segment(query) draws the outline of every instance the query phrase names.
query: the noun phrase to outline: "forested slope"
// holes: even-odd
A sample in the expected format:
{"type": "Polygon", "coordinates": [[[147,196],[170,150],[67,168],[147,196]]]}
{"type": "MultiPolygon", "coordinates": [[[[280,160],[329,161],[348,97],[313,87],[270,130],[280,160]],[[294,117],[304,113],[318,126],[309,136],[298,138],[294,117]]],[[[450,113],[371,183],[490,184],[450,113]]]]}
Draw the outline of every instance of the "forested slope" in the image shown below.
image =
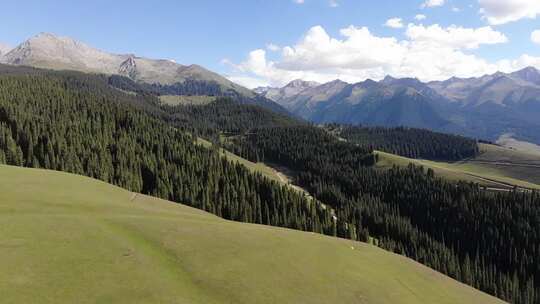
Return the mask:
{"type": "Polygon", "coordinates": [[[362,158],[362,148],[332,138],[325,130],[306,127],[284,127],[256,130],[242,138],[236,138],[236,152],[251,159],[255,157],[287,166],[297,171],[297,183],[309,191],[314,197],[323,201],[335,209],[338,221],[337,234],[342,237],[365,239],[369,236],[377,238],[381,247],[410,257],[461,281],[514,303],[538,303],[540,299],[538,293],[540,281],[540,194],[532,192],[516,192],[492,193],[482,190],[478,185],[464,182],[450,182],[434,176],[434,172],[410,165],[404,168],[396,167],[381,171],[365,166],[374,163],[371,153],[362,158]]]}
{"type": "Polygon", "coordinates": [[[366,127],[346,125],[328,125],[327,128],[336,133],[343,138],[360,146],[416,159],[423,159],[453,161],[474,157],[480,152],[476,140],[460,136],[434,132],[430,130],[401,127],[394,128],[374,127],[366,127]]]}
{"type": "Polygon", "coordinates": [[[228,219],[272,225],[331,234],[336,228],[330,212],[311,202],[297,192],[268,179],[259,174],[253,174],[244,166],[227,161],[217,150],[211,150],[196,144],[196,138],[178,131],[170,125],[133,106],[146,103],[144,96],[134,96],[111,89],[103,78],[76,73],[46,73],[39,75],[0,76],[0,162],[13,165],[59,170],[90,176],[135,191],[187,204],[211,212],[228,219]]]}

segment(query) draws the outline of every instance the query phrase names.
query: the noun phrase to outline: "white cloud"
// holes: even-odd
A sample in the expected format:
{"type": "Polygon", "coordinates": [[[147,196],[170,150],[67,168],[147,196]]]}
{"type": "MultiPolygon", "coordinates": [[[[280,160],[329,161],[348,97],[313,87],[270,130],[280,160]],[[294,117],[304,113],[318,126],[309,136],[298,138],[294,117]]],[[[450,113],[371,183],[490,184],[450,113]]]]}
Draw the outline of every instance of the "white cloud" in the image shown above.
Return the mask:
{"type": "Polygon", "coordinates": [[[278,45],[271,43],[270,43],[266,45],[266,49],[270,51],[275,52],[280,51],[281,49],[278,45]]]}
{"type": "Polygon", "coordinates": [[[507,38],[501,33],[494,30],[490,27],[468,28],[453,26],[445,28],[438,25],[427,26],[411,24],[407,27],[406,40],[399,40],[393,37],[382,37],[372,34],[367,27],[359,27],[351,26],[340,30],[340,36],[331,37],[322,26],[313,27],[294,45],[282,47],[280,59],[269,60],[264,49],[253,50],[243,62],[233,65],[233,75],[230,79],[234,81],[234,77],[243,77],[242,84],[252,87],[248,83],[263,83],[275,86],[281,86],[294,79],[302,79],[323,82],[339,79],[350,82],[357,82],[369,78],[377,80],[387,75],[398,77],[416,77],[425,81],[446,79],[453,76],[464,77],[478,76],[499,70],[509,71],[530,65],[540,67],[540,58],[524,55],[517,59],[490,62],[467,51],[481,46],[507,42],[507,38]]]}
{"type": "Polygon", "coordinates": [[[525,18],[529,18],[533,19],[540,15],[540,0],[478,0],[480,7],[481,7],[480,12],[483,18],[493,25],[499,25],[519,20],[525,18]]]}
{"type": "Polygon", "coordinates": [[[531,34],[531,40],[533,43],[540,44],[540,29],[538,30],[534,30],[531,34]]]}
{"type": "Polygon", "coordinates": [[[424,8],[428,7],[432,7],[443,6],[445,4],[445,0],[426,0],[422,5],[421,7],[424,8]]]}
{"type": "Polygon", "coordinates": [[[414,19],[419,21],[424,20],[427,18],[426,15],[422,14],[417,14],[414,18],[414,19]]]}
{"type": "Polygon", "coordinates": [[[403,19],[395,17],[397,18],[392,18],[387,20],[385,24],[385,26],[393,28],[403,28],[403,25],[402,20],[403,19]]]}
{"type": "Polygon", "coordinates": [[[294,3],[299,4],[304,4],[304,0],[293,0],[294,3]]]}
{"type": "Polygon", "coordinates": [[[456,13],[461,11],[461,9],[457,7],[452,7],[452,12],[455,12],[456,13]]]}
{"type": "Polygon", "coordinates": [[[411,40],[418,42],[427,42],[438,45],[442,47],[448,47],[456,49],[475,49],[484,44],[498,44],[508,42],[508,38],[503,34],[494,30],[489,26],[474,29],[472,28],[468,28],[458,27],[454,25],[446,28],[443,28],[437,24],[428,26],[409,24],[406,34],[411,40]]]}
{"type": "Polygon", "coordinates": [[[373,36],[366,27],[359,28],[352,26],[340,30],[340,34],[346,39],[342,40],[330,37],[322,26],[316,26],[311,28],[297,45],[284,47],[282,53],[282,60],[277,65],[280,69],[302,71],[300,70],[321,69],[331,69],[336,67],[354,69],[363,69],[387,64],[396,63],[396,54],[404,52],[403,48],[395,38],[384,38],[373,36]]]}

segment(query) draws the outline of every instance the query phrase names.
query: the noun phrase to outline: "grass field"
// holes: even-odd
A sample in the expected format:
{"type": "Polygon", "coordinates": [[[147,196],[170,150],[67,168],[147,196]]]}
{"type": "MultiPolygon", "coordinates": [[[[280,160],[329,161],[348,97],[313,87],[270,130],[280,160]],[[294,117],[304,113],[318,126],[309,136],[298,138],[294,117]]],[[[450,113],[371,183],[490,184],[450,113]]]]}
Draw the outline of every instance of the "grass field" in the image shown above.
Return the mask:
{"type": "Polygon", "coordinates": [[[181,105],[205,105],[210,103],[216,100],[216,96],[193,95],[194,96],[180,95],[163,95],[159,97],[161,102],[168,105],[172,106],[181,105]]]}
{"type": "Polygon", "coordinates": [[[475,182],[491,188],[504,189],[509,189],[515,186],[531,189],[540,189],[540,154],[519,151],[494,145],[480,144],[480,155],[476,158],[452,163],[410,159],[378,151],[380,162],[376,165],[381,168],[387,168],[393,165],[405,166],[412,162],[418,165],[433,169],[437,175],[452,180],[463,180],[475,182]]]}
{"type": "MultiPolygon", "coordinates": [[[[243,165],[254,172],[258,172],[272,180],[285,184],[289,184],[289,181],[284,175],[279,173],[278,171],[271,167],[263,163],[255,163],[243,158],[224,149],[221,149],[221,153],[229,160],[233,162],[237,162],[243,165]]],[[[212,146],[212,143],[202,138],[198,138],[198,143],[208,148],[212,146]]]]}
{"type": "Polygon", "coordinates": [[[368,303],[376,304],[425,303],[503,303],[498,300],[448,278],[410,260],[366,244],[284,229],[226,221],[196,209],[133,193],[92,179],[58,172],[0,166],[0,292],[2,303],[233,303],[368,303]]]}

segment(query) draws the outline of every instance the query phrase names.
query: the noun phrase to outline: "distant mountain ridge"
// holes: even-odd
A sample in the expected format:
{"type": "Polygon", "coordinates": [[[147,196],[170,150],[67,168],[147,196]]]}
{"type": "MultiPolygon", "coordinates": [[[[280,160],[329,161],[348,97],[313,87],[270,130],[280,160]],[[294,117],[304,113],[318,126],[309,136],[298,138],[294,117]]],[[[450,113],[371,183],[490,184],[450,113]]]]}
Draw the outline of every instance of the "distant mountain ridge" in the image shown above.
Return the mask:
{"type": "Polygon", "coordinates": [[[307,89],[315,87],[321,84],[316,82],[310,81],[305,81],[298,79],[292,81],[285,86],[281,88],[261,87],[254,89],[255,92],[263,96],[272,100],[280,100],[292,97],[298,94],[307,89]]]}
{"type": "MultiPolygon", "coordinates": [[[[186,83],[206,83],[217,89],[219,96],[239,97],[243,102],[252,102],[280,112],[286,112],[282,107],[269,100],[262,98],[248,89],[230,81],[224,77],[195,64],[189,65],[181,65],[172,60],[160,59],[151,59],[137,56],[133,54],[114,54],[100,50],[68,37],[63,37],[48,33],[40,33],[17,46],[5,54],[0,47],[0,63],[58,70],[74,70],[84,72],[124,76],[138,82],[161,86],[175,86],[186,83]]],[[[215,88],[211,94],[216,94],[215,88]]]]}
{"type": "Polygon", "coordinates": [[[316,123],[329,123],[334,122],[386,126],[402,126],[416,127],[461,134],[479,138],[494,140],[508,131],[525,140],[540,143],[540,77],[540,72],[532,66],[512,73],[497,73],[475,78],[460,78],[454,77],[444,81],[434,81],[426,83],[414,78],[395,78],[388,76],[380,81],[367,80],[362,82],[351,84],[338,80],[315,86],[309,86],[294,95],[275,94],[271,92],[280,92],[292,84],[279,88],[267,88],[258,92],[282,105],[293,113],[316,123]]]}

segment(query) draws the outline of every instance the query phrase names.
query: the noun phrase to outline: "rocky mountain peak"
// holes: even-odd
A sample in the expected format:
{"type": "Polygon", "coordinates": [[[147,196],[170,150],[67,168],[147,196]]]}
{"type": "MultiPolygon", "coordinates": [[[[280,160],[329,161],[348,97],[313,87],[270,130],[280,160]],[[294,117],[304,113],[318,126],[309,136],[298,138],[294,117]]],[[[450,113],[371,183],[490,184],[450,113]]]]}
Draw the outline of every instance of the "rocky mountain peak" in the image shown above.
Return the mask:
{"type": "Polygon", "coordinates": [[[296,79],[287,84],[285,87],[292,88],[306,88],[313,87],[319,85],[319,83],[311,81],[305,81],[301,79],[296,79]]]}
{"type": "Polygon", "coordinates": [[[347,85],[348,83],[343,81],[339,79],[338,79],[331,81],[322,85],[326,86],[332,86],[347,85]]]}
{"type": "Polygon", "coordinates": [[[133,79],[135,79],[137,75],[137,67],[136,63],[135,58],[133,55],[129,55],[127,59],[123,62],[120,65],[118,72],[121,75],[123,75],[133,79]]]}
{"type": "Polygon", "coordinates": [[[386,75],[382,81],[381,79],[381,83],[386,84],[391,83],[397,80],[397,78],[395,78],[389,75],[387,75],[387,77],[386,75]]]}
{"type": "Polygon", "coordinates": [[[523,69],[510,74],[511,76],[516,77],[522,80],[538,85],[540,85],[540,71],[537,69],[531,66],[530,66],[523,69]]]}

